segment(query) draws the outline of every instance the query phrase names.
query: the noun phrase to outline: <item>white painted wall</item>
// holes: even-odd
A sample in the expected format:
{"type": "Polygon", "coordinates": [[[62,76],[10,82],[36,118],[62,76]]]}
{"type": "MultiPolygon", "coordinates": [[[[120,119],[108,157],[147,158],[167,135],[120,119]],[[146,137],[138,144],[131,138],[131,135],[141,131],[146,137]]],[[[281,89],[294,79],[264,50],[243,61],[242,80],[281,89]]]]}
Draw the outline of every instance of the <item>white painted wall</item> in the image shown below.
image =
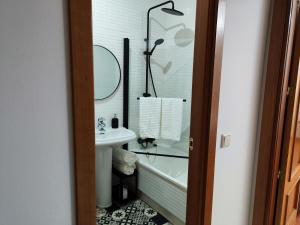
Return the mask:
{"type": "Polygon", "coordinates": [[[0,225],[70,225],[74,224],[73,178],[70,101],[68,62],[67,12],[66,1],[56,0],[21,0],[0,0],[0,7],[0,225]]]}
{"type": "Polygon", "coordinates": [[[259,110],[261,95],[263,75],[264,58],[270,6],[269,8],[270,1],[253,0],[249,1],[243,0],[228,0],[227,5],[226,24],[221,88],[220,99],[220,106],[218,132],[215,178],[213,208],[213,225],[248,225],[250,216],[251,192],[253,177],[256,142],[256,135],[258,126],[259,110]],[[223,133],[232,135],[232,143],[230,148],[226,149],[220,149],[220,137],[223,133]]]}

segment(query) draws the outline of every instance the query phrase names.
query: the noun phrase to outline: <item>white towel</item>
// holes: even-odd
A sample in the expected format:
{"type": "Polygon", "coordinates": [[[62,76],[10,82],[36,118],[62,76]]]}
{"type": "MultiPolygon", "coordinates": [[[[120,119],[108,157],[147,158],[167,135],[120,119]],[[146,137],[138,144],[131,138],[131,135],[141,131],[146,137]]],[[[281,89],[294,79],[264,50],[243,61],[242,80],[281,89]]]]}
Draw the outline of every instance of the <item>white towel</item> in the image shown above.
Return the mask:
{"type": "Polygon", "coordinates": [[[171,140],[180,141],[182,129],[183,104],[183,99],[173,98],[163,98],[162,101],[162,109],[161,130],[161,138],[163,139],[167,139],[171,140]]]}
{"type": "Polygon", "coordinates": [[[136,169],[136,165],[134,164],[131,166],[126,165],[128,164],[124,164],[114,161],[113,162],[113,167],[124,174],[129,175],[133,174],[135,169],[136,169]]]}
{"type": "Polygon", "coordinates": [[[113,148],[113,154],[112,156],[114,161],[119,161],[117,162],[123,163],[121,162],[128,164],[129,166],[135,164],[136,160],[137,162],[137,158],[136,154],[130,151],[124,150],[120,148],[113,148]]]}
{"type": "Polygon", "coordinates": [[[140,131],[140,137],[143,138],[151,138],[158,139],[160,134],[161,111],[161,98],[146,97],[142,97],[141,99],[140,97],[140,117],[139,121],[140,131]]]}

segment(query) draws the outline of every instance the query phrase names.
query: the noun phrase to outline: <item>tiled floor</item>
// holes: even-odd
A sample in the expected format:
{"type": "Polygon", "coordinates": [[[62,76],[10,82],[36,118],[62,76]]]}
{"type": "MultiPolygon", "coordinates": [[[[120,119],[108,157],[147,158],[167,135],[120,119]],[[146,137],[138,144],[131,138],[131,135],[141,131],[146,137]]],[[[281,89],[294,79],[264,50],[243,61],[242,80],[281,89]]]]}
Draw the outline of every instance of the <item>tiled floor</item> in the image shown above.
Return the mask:
{"type": "Polygon", "coordinates": [[[165,218],[157,212],[144,202],[140,200],[137,200],[129,204],[121,207],[113,206],[108,209],[101,209],[97,208],[96,224],[99,225],[171,225],[166,218],[165,218]]]}

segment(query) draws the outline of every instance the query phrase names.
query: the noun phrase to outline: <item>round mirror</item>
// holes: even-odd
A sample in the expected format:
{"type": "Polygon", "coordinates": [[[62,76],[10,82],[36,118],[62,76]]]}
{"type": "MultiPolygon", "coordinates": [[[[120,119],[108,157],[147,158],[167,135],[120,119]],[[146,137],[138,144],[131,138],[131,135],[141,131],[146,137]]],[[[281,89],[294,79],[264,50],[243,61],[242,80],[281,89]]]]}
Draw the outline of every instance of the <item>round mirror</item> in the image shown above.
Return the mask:
{"type": "Polygon", "coordinates": [[[96,100],[102,100],[107,98],[113,95],[119,87],[121,79],[121,70],[120,65],[117,59],[111,51],[104,47],[96,45],[93,46],[94,81],[94,94],[96,100]]]}

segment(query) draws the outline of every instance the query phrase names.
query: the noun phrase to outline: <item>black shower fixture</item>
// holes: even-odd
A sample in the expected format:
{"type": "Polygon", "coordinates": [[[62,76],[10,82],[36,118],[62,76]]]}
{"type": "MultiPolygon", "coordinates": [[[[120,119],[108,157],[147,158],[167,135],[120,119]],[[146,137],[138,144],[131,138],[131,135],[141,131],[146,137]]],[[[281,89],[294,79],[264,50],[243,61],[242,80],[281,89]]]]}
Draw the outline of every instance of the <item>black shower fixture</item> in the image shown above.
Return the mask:
{"type": "Polygon", "coordinates": [[[160,45],[164,42],[164,39],[159,39],[155,41],[155,46],[160,45]]]}
{"type": "Polygon", "coordinates": [[[164,41],[163,39],[159,39],[155,41],[155,44],[151,51],[150,50],[150,12],[155,9],[161,7],[165,5],[169,4],[172,6],[169,8],[163,8],[161,9],[162,11],[171,15],[178,16],[182,16],[185,14],[184,13],[175,9],[175,5],[173,1],[167,1],[152,7],[148,10],[147,17],[147,36],[145,40],[146,42],[146,50],[144,53],[146,56],[146,90],[144,94],[143,95],[144,97],[148,97],[152,95],[149,92],[148,81],[149,83],[149,71],[150,73],[150,74],[154,91],[156,95],[156,93],[153,80],[151,69],[150,60],[152,54],[157,46],[162,44],[164,41]]]}
{"type": "Polygon", "coordinates": [[[144,52],[145,55],[147,55],[151,56],[158,45],[159,45],[163,44],[164,40],[165,39],[159,39],[155,41],[154,46],[150,52],[144,52]]]}
{"type": "Polygon", "coordinates": [[[184,13],[180,11],[176,10],[173,8],[162,8],[162,11],[169,14],[177,16],[184,16],[184,13]]]}

